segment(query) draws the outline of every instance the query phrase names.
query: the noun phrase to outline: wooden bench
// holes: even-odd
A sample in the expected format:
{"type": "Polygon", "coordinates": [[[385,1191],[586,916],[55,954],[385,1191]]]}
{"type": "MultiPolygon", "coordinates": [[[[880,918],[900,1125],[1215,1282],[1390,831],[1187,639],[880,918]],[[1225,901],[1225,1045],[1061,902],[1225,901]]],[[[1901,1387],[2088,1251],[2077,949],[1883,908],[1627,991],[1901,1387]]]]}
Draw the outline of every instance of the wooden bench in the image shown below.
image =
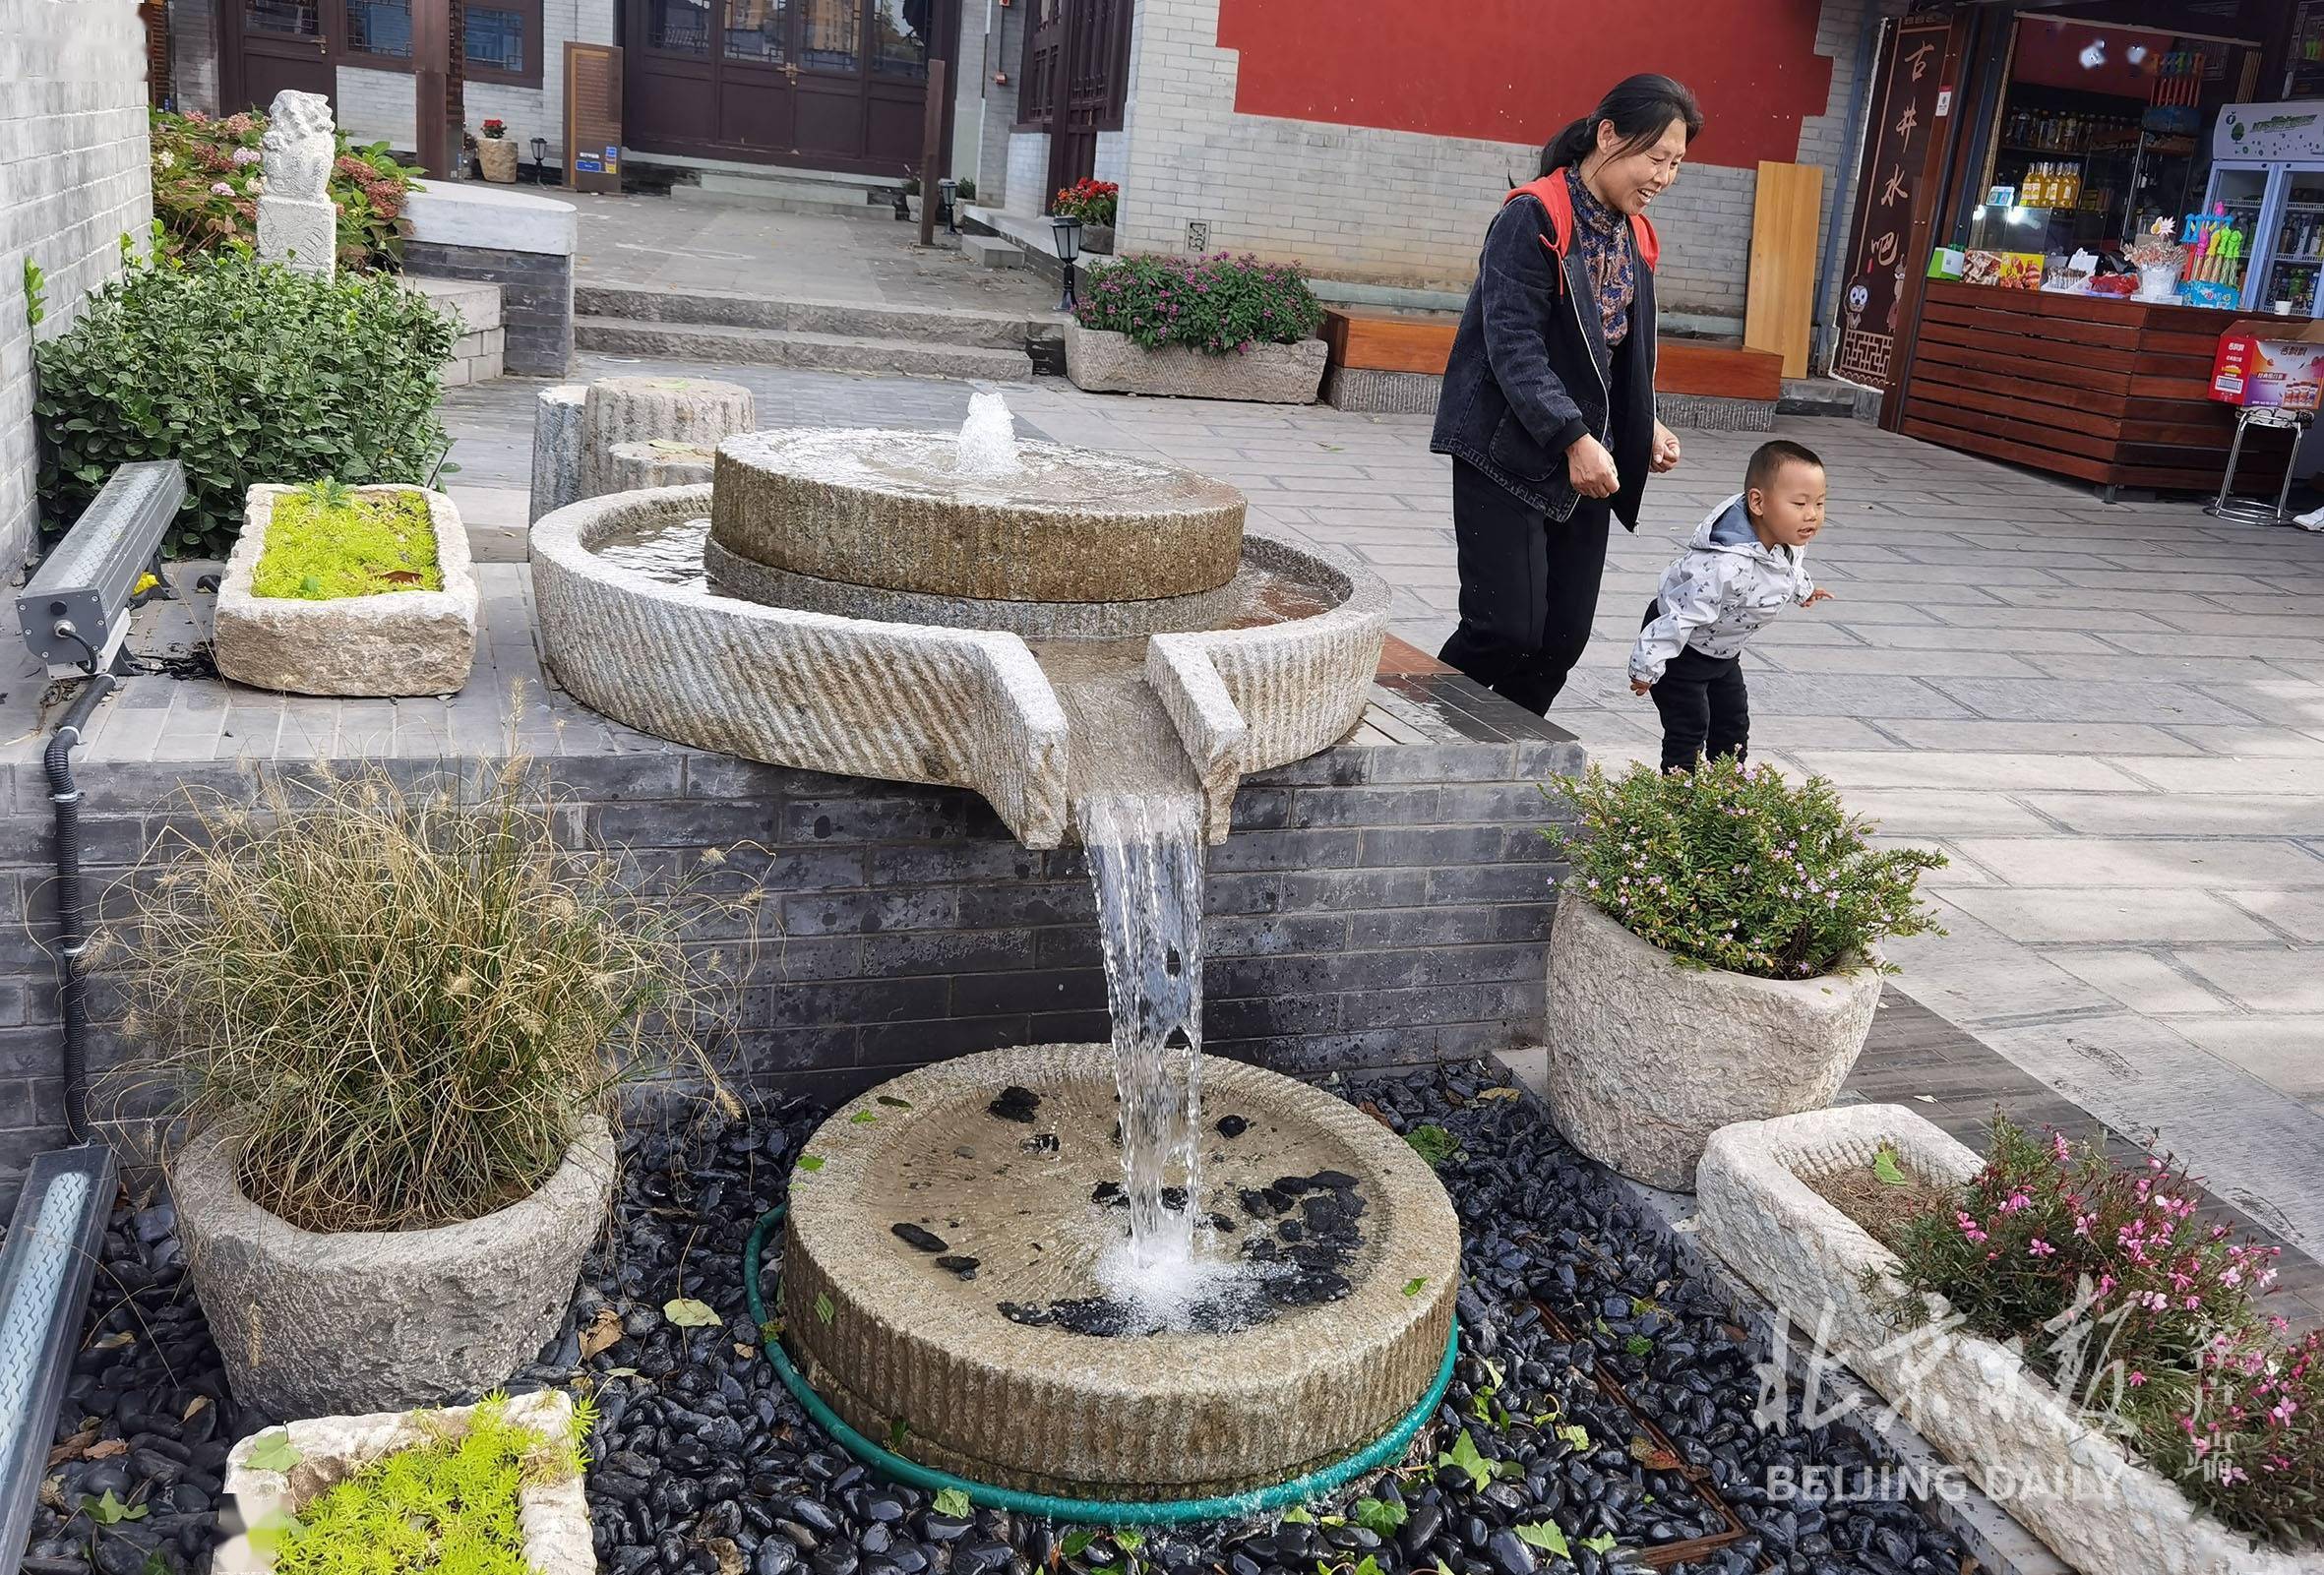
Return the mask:
{"type": "MultiPolygon", "coordinates": [[[[1334,308],[1326,310],[1323,333],[1332,366],[1348,370],[1442,375],[1459,320],[1454,314],[1334,308]]],[[[1774,401],[1781,395],[1782,356],[1722,341],[1665,335],[1658,346],[1656,389],[1661,394],[1774,401]]]]}

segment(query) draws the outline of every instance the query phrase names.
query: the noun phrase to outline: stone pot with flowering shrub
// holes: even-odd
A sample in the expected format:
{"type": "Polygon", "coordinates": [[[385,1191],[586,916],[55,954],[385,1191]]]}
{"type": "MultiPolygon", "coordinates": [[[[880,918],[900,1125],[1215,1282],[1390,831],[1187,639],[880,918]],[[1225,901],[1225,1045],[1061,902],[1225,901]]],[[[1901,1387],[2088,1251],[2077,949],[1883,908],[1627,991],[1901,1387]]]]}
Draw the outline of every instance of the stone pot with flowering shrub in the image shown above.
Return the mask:
{"type": "MultiPolygon", "coordinates": [[[[265,167],[261,143],[269,121],[264,111],[248,110],[223,118],[151,111],[151,172],[159,249],[173,259],[233,246],[255,247],[257,199],[264,189],[265,167]]],[[[404,198],[423,171],[397,162],[384,143],[354,147],[341,131],[327,190],[338,212],[336,240],[337,266],[357,272],[398,266],[403,239],[398,223],[404,198]]]]}
{"type": "Polygon", "coordinates": [[[1729,1122],[1820,1108],[1829,1102],[1862,1052],[1880,995],[1880,940],[1935,928],[1915,894],[1920,875],[1945,862],[1933,851],[1872,848],[1866,823],[1846,814],[1831,784],[1818,777],[1794,785],[1768,764],[1747,768],[1725,758],[1668,775],[1642,763],[1617,779],[1596,766],[1553,790],[1572,811],[1572,824],[1545,831],[1569,863],[1553,928],[1549,966],[1549,1101],[1557,1125],[1577,1147],[1624,1175],[1657,1186],[1687,1189],[1709,1134],[1729,1122]]]}
{"type": "Polygon", "coordinates": [[[481,135],[475,149],[478,167],[483,179],[492,183],[512,184],[517,180],[518,162],[517,143],[508,138],[505,122],[497,118],[487,118],[482,122],[481,135]]]}
{"type": "Polygon", "coordinates": [[[2292,1339],[2287,1323],[2263,1313],[2278,1248],[2233,1240],[2229,1226],[2199,1219],[2199,1183],[2169,1159],[2149,1155],[2121,1164],[2097,1149],[1997,1120],[1984,1159],[1905,1106],[1852,1106],[1729,1126],[1714,1135],[1698,1170],[1699,1238],[1773,1302],[1782,1325],[1864,1377],[1894,1410],[2075,1568],[2097,1575],[2291,1575],[2324,1569],[2324,1332],[2292,1339]]]}
{"type": "Polygon", "coordinates": [[[1115,248],[1115,227],[1118,212],[1120,187],[1115,183],[1085,178],[1056,192],[1052,205],[1052,215],[1077,217],[1082,221],[1081,250],[1088,254],[1111,255],[1115,248]]]}
{"type": "Polygon", "coordinates": [[[1196,259],[1141,255],[1088,271],[1077,316],[1067,325],[1068,369],[1072,382],[1083,390],[1269,402],[1313,403],[1320,386],[1328,350],[1317,334],[1323,312],[1299,266],[1220,255],[1196,259]]]}

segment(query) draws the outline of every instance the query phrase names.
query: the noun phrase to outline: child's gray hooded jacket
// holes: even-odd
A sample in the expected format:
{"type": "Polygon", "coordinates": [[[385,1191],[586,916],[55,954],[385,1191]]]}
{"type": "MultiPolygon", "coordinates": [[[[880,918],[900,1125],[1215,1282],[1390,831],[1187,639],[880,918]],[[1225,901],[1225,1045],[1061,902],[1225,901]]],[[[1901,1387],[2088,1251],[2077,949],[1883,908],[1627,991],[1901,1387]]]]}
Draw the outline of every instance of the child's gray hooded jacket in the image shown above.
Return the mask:
{"type": "Polygon", "coordinates": [[[1662,575],[1658,591],[1661,613],[1641,630],[1627,666],[1632,682],[1659,683],[1668,662],[1688,646],[1716,659],[1737,656],[1747,639],[1789,605],[1804,605],[1814,588],[1800,549],[1764,546],[1757,540],[1740,492],[1713,510],[1696,530],[1685,553],[1662,575]]]}

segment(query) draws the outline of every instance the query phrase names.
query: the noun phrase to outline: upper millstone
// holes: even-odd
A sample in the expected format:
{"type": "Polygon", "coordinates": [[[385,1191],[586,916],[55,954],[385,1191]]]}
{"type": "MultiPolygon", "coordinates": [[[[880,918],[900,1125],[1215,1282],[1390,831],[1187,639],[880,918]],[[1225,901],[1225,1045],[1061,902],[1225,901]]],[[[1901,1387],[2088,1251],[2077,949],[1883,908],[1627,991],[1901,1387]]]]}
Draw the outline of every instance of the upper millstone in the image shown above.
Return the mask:
{"type": "Polygon", "coordinates": [[[1011,601],[1115,602],[1192,595],[1225,586],[1239,569],[1246,499],[1236,488],[1171,466],[1043,443],[1022,443],[1012,474],[960,473],[955,436],[883,431],[793,429],[740,435],[718,445],[711,509],[711,540],[740,558],[812,578],[931,595],[1011,601]]]}

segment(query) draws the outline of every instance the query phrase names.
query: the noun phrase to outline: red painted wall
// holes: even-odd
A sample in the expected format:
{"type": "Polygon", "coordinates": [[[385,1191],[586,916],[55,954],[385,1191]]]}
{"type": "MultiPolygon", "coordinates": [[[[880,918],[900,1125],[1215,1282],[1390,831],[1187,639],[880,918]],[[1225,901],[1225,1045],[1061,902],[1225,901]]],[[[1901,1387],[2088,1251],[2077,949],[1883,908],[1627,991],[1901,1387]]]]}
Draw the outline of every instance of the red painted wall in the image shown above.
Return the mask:
{"type": "Polygon", "coordinates": [[[1760,160],[1796,161],[1801,120],[1825,111],[1833,62],[1813,53],[1819,0],[1221,0],[1218,43],[1242,52],[1236,105],[1241,113],[1536,145],[1589,109],[1608,86],[1634,72],[1653,69],[1674,76],[1696,91],[1707,120],[1691,153],[1695,160],[1748,168],[1760,160]]]}

